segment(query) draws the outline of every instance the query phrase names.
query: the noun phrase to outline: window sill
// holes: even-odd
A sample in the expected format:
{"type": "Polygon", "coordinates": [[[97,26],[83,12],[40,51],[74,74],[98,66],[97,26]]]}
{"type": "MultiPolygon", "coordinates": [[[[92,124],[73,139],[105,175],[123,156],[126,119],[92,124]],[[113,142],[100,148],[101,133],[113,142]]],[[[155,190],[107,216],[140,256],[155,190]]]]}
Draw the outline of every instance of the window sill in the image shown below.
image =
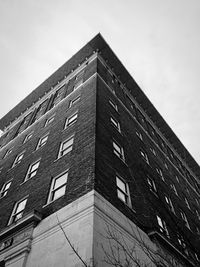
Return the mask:
{"type": "Polygon", "coordinates": [[[55,199],[55,200],[52,201],[47,203],[48,204],[43,205],[42,208],[44,208],[50,205],[59,199],[60,199],[66,195],[64,195],[60,196],[60,197],[55,199]]]}

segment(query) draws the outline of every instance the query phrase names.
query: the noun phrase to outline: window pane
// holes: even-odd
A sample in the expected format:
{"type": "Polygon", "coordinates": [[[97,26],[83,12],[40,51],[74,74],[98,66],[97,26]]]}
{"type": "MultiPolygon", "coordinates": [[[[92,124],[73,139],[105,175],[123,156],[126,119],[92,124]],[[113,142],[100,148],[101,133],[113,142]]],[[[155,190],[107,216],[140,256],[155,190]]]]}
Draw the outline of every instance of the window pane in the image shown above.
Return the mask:
{"type": "Polygon", "coordinates": [[[126,203],[126,195],[119,190],[117,190],[117,194],[120,199],[126,203]]]}
{"type": "Polygon", "coordinates": [[[26,198],[25,200],[24,200],[18,204],[17,208],[15,213],[17,213],[23,210],[24,210],[27,200],[26,198]]]}
{"type": "Polygon", "coordinates": [[[124,192],[126,192],[126,185],[125,184],[121,179],[117,178],[117,186],[124,192]]]}
{"type": "Polygon", "coordinates": [[[65,193],[65,186],[62,187],[57,190],[53,192],[52,196],[52,200],[56,199],[64,195],[65,193]]]}
{"type": "Polygon", "coordinates": [[[67,182],[68,173],[64,174],[64,175],[60,177],[55,180],[54,189],[58,188],[59,187],[67,182]]]}

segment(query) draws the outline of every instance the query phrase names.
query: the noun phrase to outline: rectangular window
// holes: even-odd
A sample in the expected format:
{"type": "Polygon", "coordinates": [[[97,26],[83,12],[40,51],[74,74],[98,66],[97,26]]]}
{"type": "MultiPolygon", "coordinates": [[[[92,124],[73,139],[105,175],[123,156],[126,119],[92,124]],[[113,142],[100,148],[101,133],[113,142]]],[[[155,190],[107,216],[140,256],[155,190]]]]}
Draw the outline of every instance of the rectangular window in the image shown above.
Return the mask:
{"type": "Polygon", "coordinates": [[[159,175],[164,182],[164,176],[162,170],[160,168],[156,168],[156,171],[159,175]]]}
{"type": "Polygon", "coordinates": [[[122,200],[125,203],[129,205],[130,205],[130,199],[128,185],[125,181],[118,176],[116,176],[117,193],[118,198],[122,200]]]}
{"type": "Polygon", "coordinates": [[[47,142],[48,138],[48,134],[44,136],[39,139],[36,149],[38,149],[44,146],[47,142]]]}
{"type": "Polygon", "coordinates": [[[0,197],[2,197],[6,196],[10,187],[11,183],[11,181],[10,181],[6,183],[5,183],[2,188],[0,193],[0,197]]]}
{"type": "Polygon", "coordinates": [[[53,179],[52,182],[49,195],[48,202],[48,203],[53,201],[57,199],[65,194],[66,186],[68,175],[68,171],[63,174],[53,179]]]}
{"type": "Polygon", "coordinates": [[[76,123],[78,115],[77,111],[76,113],[67,118],[65,125],[64,129],[65,127],[65,129],[70,126],[74,124],[75,123],[76,123]]]}
{"type": "Polygon", "coordinates": [[[33,132],[29,133],[28,135],[26,135],[23,143],[25,143],[32,138],[33,134],[33,132]]]}
{"type": "Polygon", "coordinates": [[[118,121],[112,117],[110,117],[111,124],[120,132],[121,132],[120,127],[120,125],[118,121]]]}
{"type": "Polygon", "coordinates": [[[187,218],[185,214],[182,210],[180,210],[180,214],[183,221],[184,221],[187,228],[190,229],[190,226],[188,222],[187,218]]]}
{"type": "Polygon", "coordinates": [[[72,151],[74,139],[74,136],[71,137],[65,141],[64,141],[61,143],[59,152],[58,157],[59,158],[67,154],[71,151],[72,151]]]}
{"type": "Polygon", "coordinates": [[[22,120],[20,125],[15,135],[16,136],[20,134],[20,133],[26,129],[30,122],[30,120],[32,116],[33,112],[30,113],[22,120]]]}
{"type": "Polygon", "coordinates": [[[76,90],[83,82],[84,70],[80,72],[77,74],[74,84],[75,82],[74,87],[73,89],[76,90]]]}
{"type": "Polygon", "coordinates": [[[20,201],[15,204],[10,220],[9,219],[9,224],[11,224],[17,221],[22,218],[24,210],[26,205],[27,199],[24,199],[20,201]]]}
{"type": "Polygon", "coordinates": [[[150,147],[150,150],[155,157],[157,155],[155,149],[150,147]]]}
{"type": "Polygon", "coordinates": [[[143,138],[142,134],[138,131],[136,131],[136,135],[138,136],[140,140],[143,140],[143,138]]]}
{"type": "Polygon", "coordinates": [[[157,195],[157,189],[155,183],[153,179],[149,177],[147,177],[147,180],[150,190],[157,195]]]}
{"type": "Polygon", "coordinates": [[[149,164],[149,160],[147,154],[142,150],[140,150],[140,153],[144,161],[148,164],[149,164]]]}
{"type": "Polygon", "coordinates": [[[169,235],[166,223],[161,217],[157,215],[156,218],[157,216],[157,222],[159,226],[160,231],[164,234],[169,237],[169,235]]]}
{"type": "Polygon", "coordinates": [[[54,116],[53,116],[49,118],[48,118],[45,123],[45,127],[52,123],[54,120],[54,116]]]}
{"type": "Polygon", "coordinates": [[[165,196],[165,202],[167,203],[169,210],[173,212],[175,214],[174,208],[171,200],[169,197],[165,196]]]}
{"type": "Polygon", "coordinates": [[[195,213],[196,211],[196,215],[198,219],[199,221],[200,219],[200,215],[198,211],[196,209],[195,213]]]}
{"type": "Polygon", "coordinates": [[[32,123],[33,123],[41,117],[46,111],[49,99],[46,100],[42,103],[40,105],[37,109],[37,110],[34,117],[31,122],[32,123]]]}
{"type": "Polygon", "coordinates": [[[184,198],[184,200],[186,204],[186,206],[190,209],[191,209],[188,201],[187,198],[184,198]]]}
{"type": "Polygon", "coordinates": [[[174,193],[178,196],[178,194],[176,188],[174,184],[171,184],[170,186],[174,193]]]}
{"type": "Polygon", "coordinates": [[[117,111],[118,111],[118,107],[117,106],[113,101],[109,100],[109,104],[117,111]]]}
{"type": "Polygon", "coordinates": [[[27,174],[25,180],[27,180],[35,176],[37,172],[40,162],[40,160],[36,161],[38,162],[35,162],[29,166],[27,174]]]}
{"type": "Polygon", "coordinates": [[[54,98],[50,108],[52,108],[56,106],[64,97],[65,95],[65,83],[62,87],[57,90],[54,96],[54,98]]]}
{"type": "Polygon", "coordinates": [[[5,154],[3,158],[4,159],[5,158],[12,153],[12,149],[8,149],[5,154]]]}
{"type": "Polygon", "coordinates": [[[13,167],[17,165],[21,162],[25,152],[23,152],[18,155],[16,157],[13,164],[13,167]]]}
{"type": "Polygon", "coordinates": [[[118,157],[124,161],[125,161],[124,152],[123,148],[117,143],[114,141],[113,142],[113,150],[114,154],[118,156],[118,157]]]}
{"type": "Polygon", "coordinates": [[[79,96],[73,99],[69,102],[69,108],[76,104],[80,99],[80,94],[79,96]]]}

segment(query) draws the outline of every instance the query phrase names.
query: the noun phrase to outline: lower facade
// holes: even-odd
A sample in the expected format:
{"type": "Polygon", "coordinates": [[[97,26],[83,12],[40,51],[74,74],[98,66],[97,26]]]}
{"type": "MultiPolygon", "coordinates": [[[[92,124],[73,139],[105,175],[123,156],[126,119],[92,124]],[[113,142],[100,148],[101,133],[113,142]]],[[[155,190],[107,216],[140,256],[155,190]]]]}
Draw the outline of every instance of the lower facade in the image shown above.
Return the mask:
{"type": "Polygon", "coordinates": [[[133,266],[178,266],[190,266],[183,264],[171,254],[163,250],[156,240],[152,241],[152,239],[98,193],[93,190],[43,220],[37,212],[33,212],[16,225],[9,227],[0,233],[1,240],[3,240],[0,244],[0,266],[19,267],[80,267],[84,266],[91,267],[124,266],[124,267],[133,266]]]}

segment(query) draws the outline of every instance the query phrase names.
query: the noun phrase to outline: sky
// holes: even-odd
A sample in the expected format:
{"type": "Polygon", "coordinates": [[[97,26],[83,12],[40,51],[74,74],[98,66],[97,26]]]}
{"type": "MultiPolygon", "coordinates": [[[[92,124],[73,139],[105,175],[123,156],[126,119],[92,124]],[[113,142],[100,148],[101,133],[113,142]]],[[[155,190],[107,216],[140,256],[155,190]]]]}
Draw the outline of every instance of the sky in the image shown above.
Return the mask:
{"type": "Polygon", "coordinates": [[[147,96],[195,159],[200,164],[200,109],[199,105],[200,95],[200,87],[199,83],[200,69],[200,0],[88,0],[0,0],[0,75],[1,79],[0,94],[0,119],[20,101],[24,98],[98,33],[102,34],[104,38],[147,96]]]}

